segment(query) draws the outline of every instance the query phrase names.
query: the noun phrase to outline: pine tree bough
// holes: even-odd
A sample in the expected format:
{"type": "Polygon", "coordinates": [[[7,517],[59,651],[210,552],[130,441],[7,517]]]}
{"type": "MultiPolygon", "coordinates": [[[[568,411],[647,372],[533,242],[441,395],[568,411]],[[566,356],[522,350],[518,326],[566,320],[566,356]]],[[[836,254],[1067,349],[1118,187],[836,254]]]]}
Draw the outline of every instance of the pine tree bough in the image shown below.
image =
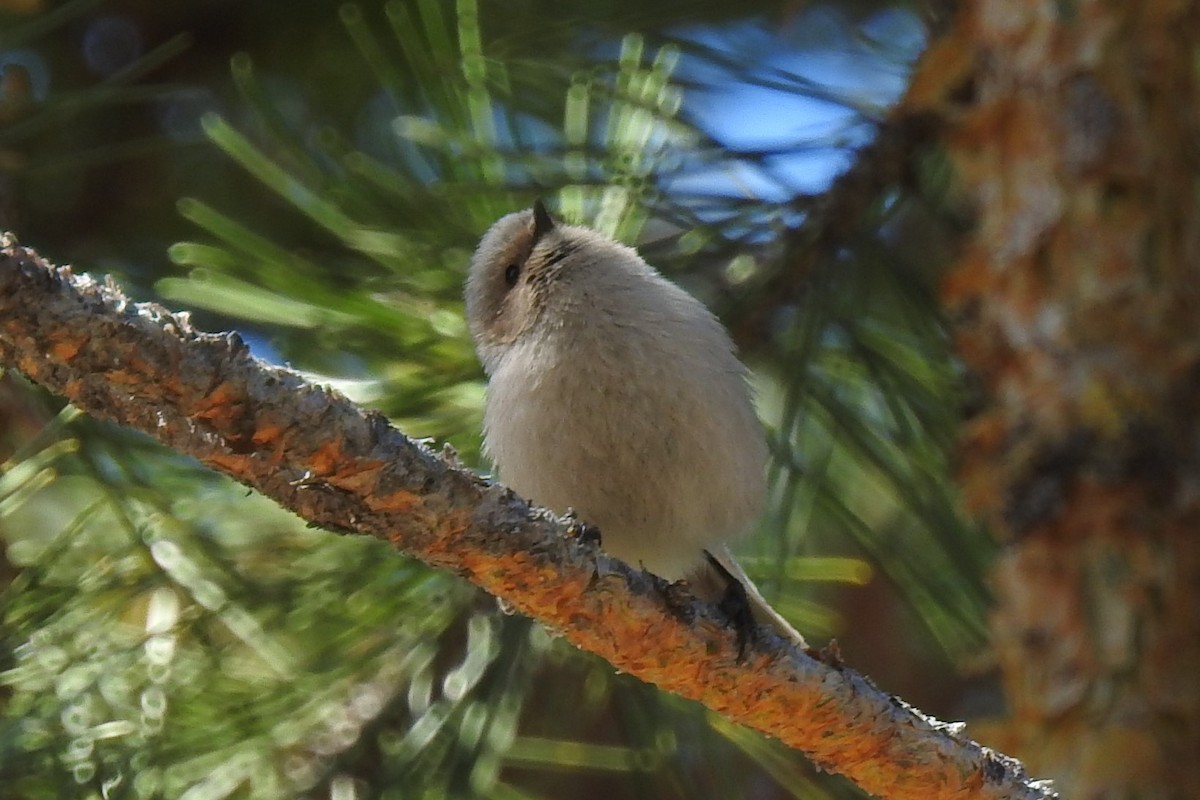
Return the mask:
{"type": "Polygon", "coordinates": [[[1056,797],[1047,785],[1029,779],[1020,763],[963,737],[961,727],[938,722],[885,693],[853,671],[791,650],[782,641],[763,636],[739,660],[737,638],[715,611],[655,579],[599,553],[591,543],[569,535],[569,525],[404,436],[377,413],[362,410],[332,390],[310,384],[294,372],[255,360],[237,335],[195,331],[185,314],[171,314],[156,304],[130,303],[116,287],[47,263],[32,251],[5,239],[0,250],[0,361],[93,415],[138,429],[259,491],[313,523],[332,530],[381,537],[406,554],[466,578],[632,675],[704,705],[807,754],[819,767],[843,774],[870,793],[885,798],[1009,798],[1021,800],[1056,797]]]}
{"type": "Polygon", "coordinates": [[[734,322],[731,332],[740,347],[760,339],[763,331],[771,329],[765,319],[780,308],[800,300],[821,264],[836,261],[838,249],[849,247],[863,235],[864,219],[872,218],[869,209],[877,204],[889,187],[910,182],[916,155],[934,143],[941,124],[940,116],[924,110],[911,111],[902,105],[881,123],[873,140],[856,151],[853,164],[833,181],[830,187],[800,209],[806,214],[805,224],[792,231],[791,255],[786,261],[786,267],[770,273],[759,290],[761,296],[773,298],[773,302],[755,305],[734,322]]]}

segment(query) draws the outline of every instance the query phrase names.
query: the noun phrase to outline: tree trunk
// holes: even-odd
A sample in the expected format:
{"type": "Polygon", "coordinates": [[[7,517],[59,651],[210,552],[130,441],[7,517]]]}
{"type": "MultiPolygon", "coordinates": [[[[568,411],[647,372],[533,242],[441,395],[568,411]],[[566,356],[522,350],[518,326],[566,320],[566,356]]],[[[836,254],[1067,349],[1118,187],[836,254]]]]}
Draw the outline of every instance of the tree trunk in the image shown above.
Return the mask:
{"type": "Polygon", "coordinates": [[[979,383],[982,409],[970,419],[961,439],[960,478],[972,510],[984,516],[1008,545],[992,576],[996,602],[991,631],[1011,713],[997,746],[1024,759],[1034,774],[1053,778],[1065,798],[1200,798],[1200,374],[1200,3],[1190,2],[975,0],[963,7],[952,31],[929,50],[907,98],[911,110],[934,110],[946,123],[944,144],[978,215],[973,237],[943,285],[961,356],[979,383]]]}

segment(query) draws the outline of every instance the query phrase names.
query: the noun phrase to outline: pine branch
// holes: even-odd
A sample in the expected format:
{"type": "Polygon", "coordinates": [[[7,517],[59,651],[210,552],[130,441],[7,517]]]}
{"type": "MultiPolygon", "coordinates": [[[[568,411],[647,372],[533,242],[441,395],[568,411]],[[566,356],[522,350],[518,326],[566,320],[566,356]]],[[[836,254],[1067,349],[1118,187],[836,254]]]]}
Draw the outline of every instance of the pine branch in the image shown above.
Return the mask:
{"type": "Polygon", "coordinates": [[[732,332],[740,347],[748,347],[761,340],[771,328],[769,321],[778,309],[798,302],[811,287],[811,279],[821,266],[834,260],[838,251],[862,241],[868,228],[877,224],[876,216],[870,212],[889,188],[915,183],[913,175],[918,154],[930,147],[938,133],[940,121],[934,113],[900,108],[881,124],[874,139],[856,152],[853,165],[837,178],[828,189],[812,198],[804,209],[807,218],[802,225],[788,233],[789,255],[759,284],[754,287],[755,296],[766,300],[747,308],[744,313],[733,321],[732,332]]]}
{"type": "Polygon", "coordinates": [[[630,674],[706,706],[806,753],[819,767],[844,774],[867,791],[884,798],[1054,798],[1047,785],[1029,779],[1020,763],[965,738],[957,726],[940,723],[880,690],[854,671],[804,655],[766,634],[750,644],[740,660],[736,638],[716,611],[680,590],[599,553],[593,544],[571,535],[571,526],[402,435],[379,414],[358,408],[336,392],[310,384],[294,372],[255,360],[236,334],[208,334],[194,330],[185,314],[172,314],[156,304],[130,303],[116,287],[50,264],[5,237],[0,243],[0,360],[97,417],[134,427],[259,491],[319,527],[380,537],[408,555],[466,578],[630,674]]]}

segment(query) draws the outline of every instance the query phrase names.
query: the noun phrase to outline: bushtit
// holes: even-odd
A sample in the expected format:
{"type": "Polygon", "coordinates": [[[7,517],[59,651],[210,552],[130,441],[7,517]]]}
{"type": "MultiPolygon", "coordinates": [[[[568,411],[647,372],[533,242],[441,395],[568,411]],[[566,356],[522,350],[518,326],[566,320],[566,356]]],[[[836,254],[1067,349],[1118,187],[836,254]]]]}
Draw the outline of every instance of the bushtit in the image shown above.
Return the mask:
{"type": "Polygon", "coordinates": [[[766,444],[750,398],[746,372],[724,327],[701,303],[659,274],[633,250],[589,229],[554,221],[539,201],[534,208],[504,216],[484,235],[473,258],[466,287],[467,316],[476,348],[489,379],[484,421],[485,453],[495,462],[499,480],[527,499],[560,512],[572,508],[581,520],[598,526],[604,551],[670,581],[686,580],[696,594],[711,601],[730,591],[748,601],[752,616],[803,647],[804,639],[767,604],[729,552],[726,543],[750,532],[764,505],[766,444]]]}

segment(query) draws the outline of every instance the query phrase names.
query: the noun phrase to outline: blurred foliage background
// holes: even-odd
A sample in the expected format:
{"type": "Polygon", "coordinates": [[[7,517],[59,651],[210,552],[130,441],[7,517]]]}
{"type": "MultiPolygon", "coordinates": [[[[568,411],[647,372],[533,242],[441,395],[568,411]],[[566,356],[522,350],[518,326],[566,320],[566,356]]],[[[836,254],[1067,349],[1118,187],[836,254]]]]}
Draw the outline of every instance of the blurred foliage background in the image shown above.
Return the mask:
{"type": "MultiPolygon", "coordinates": [[[[837,637],[848,663],[927,711],[950,719],[996,711],[983,648],[989,542],[958,513],[946,453],[965,397],[929,287],[954,240],[956,213],[936,154],[911,151],[897,177],[864,181],[850,204],[831,203],[827,190],[873,143],[915,60],[943,20],[935,2],[699,2],[416,0],[279,4],[222,0],[0,0],[0,224],[53,260],[114,277],[133,295],[192,310],[205,329],[239,329],[261,358],[287,362],[387,413],[407,434],[449,442],[478,467],[482,377],[462,321],[461,286],[471,248],[492,220],[541,196],[563,216],[619,236],[724,317],[753,369],[773,449],[771,511],[739,553],[766,593],[813,641],[837,637]]],[[[366,798],[837,797],[858,795],[776,744],[629,678],[513,616],[467,585],[398,556],[379,543],[314,531],[264,500],[137,435],[85,418],[9,373],[0,382],[0,782],[4,797],[366,798]]]]}

